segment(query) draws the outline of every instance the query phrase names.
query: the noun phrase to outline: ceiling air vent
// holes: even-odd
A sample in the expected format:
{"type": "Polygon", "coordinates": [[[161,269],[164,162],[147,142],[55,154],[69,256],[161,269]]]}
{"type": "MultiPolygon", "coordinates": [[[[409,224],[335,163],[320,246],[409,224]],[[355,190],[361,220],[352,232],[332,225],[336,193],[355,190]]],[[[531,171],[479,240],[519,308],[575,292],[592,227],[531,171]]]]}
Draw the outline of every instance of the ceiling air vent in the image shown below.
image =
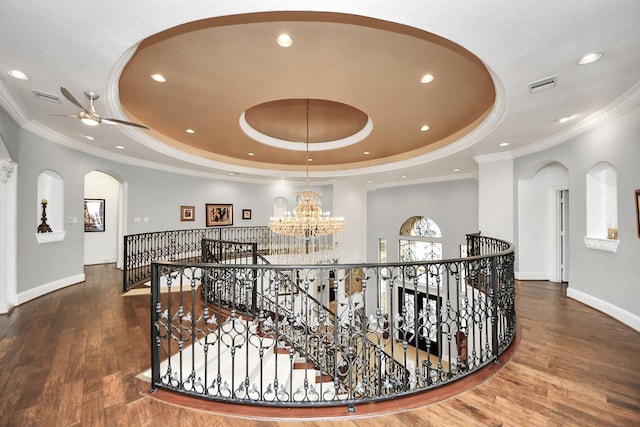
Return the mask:
{"type": "Polygon", "coordinates": [[[557,86],[557,76],[553,76],[547,78],[536,81],[529,84],[529,92],[533,94],[547,89],[550,89],[557,86]]]}
{"type": "Polygon", "coordinates": [[[48,93],[33,89],[32,92],[34,93],[35,97],[41,100],[61,104],[59,97],[57,95],[48,93]]]}

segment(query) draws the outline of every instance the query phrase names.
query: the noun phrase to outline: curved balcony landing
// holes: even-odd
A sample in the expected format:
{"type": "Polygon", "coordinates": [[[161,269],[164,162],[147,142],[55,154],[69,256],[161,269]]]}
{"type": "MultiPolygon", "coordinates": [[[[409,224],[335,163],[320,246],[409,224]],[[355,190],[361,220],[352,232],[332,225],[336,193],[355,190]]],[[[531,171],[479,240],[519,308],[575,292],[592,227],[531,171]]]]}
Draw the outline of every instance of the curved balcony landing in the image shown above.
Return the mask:
{"type": "Polygon", "coordinates": [[[347,406],[326,406],[291,408],[274,407],[215,402],[179,394],[158,388],[154,393],[148,393],[144,396],[163,403],[174,405],[187,409],[202,411],[216,415],[258,420],[275,420],[279,419],[296,420],[305,420],[339,419],[366,417],[385,415],[422,408],[447,399],[465,392],[488,381],[508,364],[515,354],[520,344],[522,332],[518,324],[515,337],[511,345],[500,357],[500,363],[492,363],[480,370],[454,382],[425,392],[420,392],[410,396],[354,406],[355,412],[349,412],[347,406]]]}

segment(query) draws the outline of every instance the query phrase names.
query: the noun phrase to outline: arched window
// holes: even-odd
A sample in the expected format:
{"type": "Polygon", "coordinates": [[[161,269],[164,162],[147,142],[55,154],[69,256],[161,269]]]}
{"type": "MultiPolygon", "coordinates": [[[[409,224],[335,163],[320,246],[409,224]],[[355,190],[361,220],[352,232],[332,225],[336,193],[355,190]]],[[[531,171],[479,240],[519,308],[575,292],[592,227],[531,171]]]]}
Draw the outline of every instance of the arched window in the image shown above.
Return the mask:
{"type": "MultiPolygon", "coordinates": [[[[420,216],[415,216],[407,219],[400,228],[399,251],[400,262],[433,261],[442,260],[442,244],[441,242],[442,234],[438,225],[432,220],[428,218],[420,216]]],[[[425,269],[421,267],[416,271],[418,283],[431,286],[439,287],[442,283],[439,279],[440,274],[437,269],[430,271],[429,278],[425,269]]]]}
{"type": "Polygon", "coordinates": [[[415,216],[407,219],[402,225],[400,229],[400,235],[404,237],[399,240],[400,244],[400,262],[417,261],[425,261],[438,260],[442,259],[442,244],[441,242],[442,234],[438,225],[431,219],[420,216],[415,216]]]}

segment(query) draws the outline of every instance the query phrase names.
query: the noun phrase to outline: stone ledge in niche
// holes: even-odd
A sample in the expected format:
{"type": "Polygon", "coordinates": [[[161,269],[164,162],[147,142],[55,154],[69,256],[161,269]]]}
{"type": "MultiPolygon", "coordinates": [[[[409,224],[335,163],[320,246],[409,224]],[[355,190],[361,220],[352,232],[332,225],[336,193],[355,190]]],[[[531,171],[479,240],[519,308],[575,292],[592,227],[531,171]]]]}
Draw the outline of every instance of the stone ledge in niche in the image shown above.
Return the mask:
{"type": "Polygon", "coordinates": [[[585,246],[589,249],[615,253],[619,244],[619,240],[609,239],[605,239],[589,237],[584,237],[585,246]]]}
{"type": "Polygon", "coordinates": [[[58,232],[40,233],[35,233],[38,243],[38,244],[42,244],[56,242],[64,240],[65,235],[67,231],[62,231],[58,232]]]}

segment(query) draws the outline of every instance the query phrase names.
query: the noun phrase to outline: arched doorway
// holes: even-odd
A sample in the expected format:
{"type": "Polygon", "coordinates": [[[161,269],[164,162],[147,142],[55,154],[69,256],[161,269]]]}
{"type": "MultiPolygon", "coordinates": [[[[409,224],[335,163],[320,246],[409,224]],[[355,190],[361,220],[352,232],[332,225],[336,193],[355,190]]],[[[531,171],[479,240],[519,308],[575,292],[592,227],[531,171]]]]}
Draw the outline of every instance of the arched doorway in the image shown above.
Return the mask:
{"type": "Polygon", "coordinates": [[[118,262],[121,258],[121,243],[123,234],[122,219],[123,186],[120,181],[110,174],[99,171],[91,171],[85,175],[84,186],[85,209],[88,202],[91,206],[102,205],[103,209],[103,227],[85,227],[84,240],[84,264],[86,265],[118,262]]]}
{"type": "Polygon", "coordinates": [[[569,214],[568,169],[563,165],[557,162],[549,162],[531,170],[528,175],[521,176],[518,182],[518,256],[517,278],[523,280],[548,280],[558,282],[568,281],[568,224],[569,214]]]}

